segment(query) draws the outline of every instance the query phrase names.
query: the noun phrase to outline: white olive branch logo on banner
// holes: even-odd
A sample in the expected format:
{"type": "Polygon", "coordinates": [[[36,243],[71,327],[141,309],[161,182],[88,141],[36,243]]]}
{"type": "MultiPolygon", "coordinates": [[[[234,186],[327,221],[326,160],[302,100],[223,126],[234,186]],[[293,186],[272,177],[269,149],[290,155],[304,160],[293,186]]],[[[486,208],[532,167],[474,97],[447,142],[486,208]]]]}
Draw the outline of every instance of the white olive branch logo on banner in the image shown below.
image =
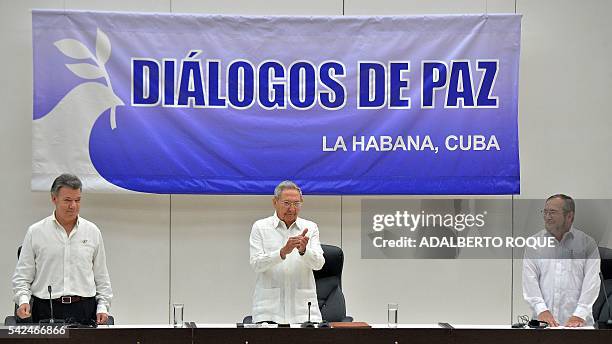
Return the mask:
{"type": "MultiPolygon", "coordinates": [[[[96,52],[95,56],[83,43],[75,39],[63,39],[55,42],[54,45],[65,55],[74,59],[83,60],[92,59],[96,64],[84,63],[80,63],[66,64],[66,67],[77,76],[84,79],[91,80],[102,78],[106,81],[107,86],[111,92],[113,92],[111,82],[107,71],[105,65],[111,55],[111,44],[107,35],[98,28],[96,35],[96,52]]],[[[110,122],[112,130],[116,128],[116,114],[115,116],[116,105],[110,106],[110,122]]]]}

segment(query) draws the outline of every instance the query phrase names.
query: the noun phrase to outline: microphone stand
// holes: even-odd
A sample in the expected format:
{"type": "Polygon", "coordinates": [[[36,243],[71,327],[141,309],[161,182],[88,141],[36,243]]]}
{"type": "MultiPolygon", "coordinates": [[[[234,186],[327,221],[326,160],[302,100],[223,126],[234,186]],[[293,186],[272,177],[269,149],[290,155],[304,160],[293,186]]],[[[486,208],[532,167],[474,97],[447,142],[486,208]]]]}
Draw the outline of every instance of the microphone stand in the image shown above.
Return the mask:
{"type": "Polygon", "coordinates": [[[302,323],[301,327],[304,328],[313,328],[315,327],[315,323],[311,322],[311,302],[309,301],[307,305],[308,305],[308,321],[303,323],[302,323]]]}
{"type": "Polygon", "coordinates": [[[50,284],[48,287],[49,296],[50,312],[50,316],[49,323],[52,324],[55,322],[54,315],[52,299],[52,288],[50,284]]]}
{"type": "Polygon", "coordinates": [[[52,288],[50,284],[48,287],[49,297],[50,315],[50,319],[45,319],[40,321],[38,325],[48,324],[52,326],[63,326],[65,325],[65,321],[60,319],[61,320],[56,320],[54,317],[53,303],[52,296],[52,288]]]}

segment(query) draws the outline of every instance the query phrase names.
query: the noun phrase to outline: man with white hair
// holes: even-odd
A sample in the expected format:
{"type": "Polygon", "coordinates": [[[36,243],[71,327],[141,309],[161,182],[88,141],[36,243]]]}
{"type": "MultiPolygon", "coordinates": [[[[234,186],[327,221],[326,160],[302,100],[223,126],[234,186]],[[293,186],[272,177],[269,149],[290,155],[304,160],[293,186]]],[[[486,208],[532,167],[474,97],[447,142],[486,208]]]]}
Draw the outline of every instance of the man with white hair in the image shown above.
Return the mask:
{"type": "Polygon", "coordinates": [[[253,322],[273,322],[281,324],[307,322],[310,303],[311,321],[318,322],[322,320],[318,304],[313,270],[320,270],[325,262],[319,240],[319,232],[316,223],[297,217],[303,205],[301,189],[292,181],[283,181],[276,187],[272,202],[276,212],[271,216],[257,221],[253,224],[250,236],[250,263],[256,274],[256,283],[253,300],[253,322]]]}

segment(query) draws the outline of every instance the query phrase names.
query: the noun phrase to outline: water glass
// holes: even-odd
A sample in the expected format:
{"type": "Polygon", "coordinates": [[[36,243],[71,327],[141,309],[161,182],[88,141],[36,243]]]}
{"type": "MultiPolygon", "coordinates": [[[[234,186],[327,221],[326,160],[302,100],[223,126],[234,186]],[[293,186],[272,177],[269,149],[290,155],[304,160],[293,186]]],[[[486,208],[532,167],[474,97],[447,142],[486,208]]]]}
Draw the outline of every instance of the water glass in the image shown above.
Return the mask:
{"type": "Polygon", "coordinates": [[[388,306],[388,327],[391,328],[397,328],[398,324],[398,304],[396,303],[389,303],[388,306]]]}
{"type": "Polygon", "coordinates": [[[173,303],[173,326],[178,328],[179,327],[183,327],[184,325],[183,315],[184,309],[184,304],[180,303],[173,303]]]}

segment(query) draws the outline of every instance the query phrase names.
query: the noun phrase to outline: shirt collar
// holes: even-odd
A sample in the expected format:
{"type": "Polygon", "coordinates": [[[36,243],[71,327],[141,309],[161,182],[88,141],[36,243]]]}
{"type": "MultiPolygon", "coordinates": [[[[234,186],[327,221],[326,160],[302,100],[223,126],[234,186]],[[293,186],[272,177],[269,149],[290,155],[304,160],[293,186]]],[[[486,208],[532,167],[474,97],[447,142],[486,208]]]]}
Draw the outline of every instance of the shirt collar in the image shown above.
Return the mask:
{"type": "MultiPolygon", "coordinates": [[[[563,234],[561,241],[564,241],[571,240],[575,237],[576,229],[572,226],[569,231],[563,234]]],[[[550,237],[554,237],[554,235],[552,233],[545,229],[545,235],[550,237]]]]}
{"type": "MultiPolygon", "coordinates": [[[[54,210],[51,216],[51,217],[54,222],[58,227],[63,229],[63,226],[60,224],[55,215],[55,211],[54,210]]],[[[80,215],[77,215],[77,219],[75,225],[73,229],[74,230],[78,228],[80,223],[80,215]]]]}
{"type": "Polygon", "coordinates": [[[574,238],[575,236],[576,231],[574,227],[572,226],[568,232],[566,232],[563,238],[563,239],[568,238],[565,240],[570,240],[574,238]]]}
{"type": "MultiPolygon", "coordinates": [[[[275,228],[279,228],[283,229],[287,228],[285,223],[279,218],[276,212],[275,212],[273,216],[273,220],[274,222],[275,228]]],[[[300,224],[301,222],[299,217],[297,217],[296,220],[289,228],[294,227],[301,231],[302,231],[302,229],[300,224]]]]}

